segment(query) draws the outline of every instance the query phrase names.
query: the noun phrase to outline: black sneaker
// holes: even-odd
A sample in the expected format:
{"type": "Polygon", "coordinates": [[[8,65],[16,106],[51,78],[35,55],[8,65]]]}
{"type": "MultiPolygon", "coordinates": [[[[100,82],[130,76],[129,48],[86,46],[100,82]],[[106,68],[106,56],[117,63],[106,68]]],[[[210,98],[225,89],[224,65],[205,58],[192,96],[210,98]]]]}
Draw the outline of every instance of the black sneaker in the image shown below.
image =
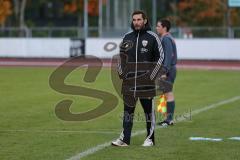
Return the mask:
{"type": "Polygon", "coordinates": [[[164,121],[157,123],[157,125],[164,126],[170,126],[174,125],[173,121],[169,121],[165,120],[164,121]]]}

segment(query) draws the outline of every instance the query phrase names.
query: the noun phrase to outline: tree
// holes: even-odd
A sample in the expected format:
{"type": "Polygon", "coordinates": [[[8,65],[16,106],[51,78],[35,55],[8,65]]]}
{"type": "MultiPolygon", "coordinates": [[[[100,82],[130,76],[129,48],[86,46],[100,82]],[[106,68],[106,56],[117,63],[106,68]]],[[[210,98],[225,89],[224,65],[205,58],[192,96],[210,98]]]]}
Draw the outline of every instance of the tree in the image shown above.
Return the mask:
{"type": "Polygon", "coordinates": [[[3,25],[4,25],[7,18],[9,16],[12,14],[12,5],[11,0],[0,0],[0,24],[3,25]]]}
{"type": "MultiPolygon", "coordinates": [[[[64,13],[71,14],[77,14],[78,16],[78,20],[79,26],[82,26],[83,11],[84,7],[84,0],[65,0],[64,9],[64,13]]],[[[88,15],[92,17],[97,17],[99,13],[98,0],[88,0],[88,15]]],[[[103,0],[103,4],[106,4],[106,0],[103,0]]]]}
{"type": "MultiPolygon", "coordinates": [[[[226,26],[227,18],[227,9],[228,11],[227,4],[227,0],[181,0],[178,4],[178,9],[179,13],[178,24],[183,26],[187,25],[192,26],[226,26]]],[[[238,11],[235,9],[231,9],[231,21],[233,25],[239,25],[239,18],[238,11]]]]}
{"type": "Polygon", "coordinates": [[[82,18],[83,12],[82,14],[83,8],[83,4],[84,6],[83,2],[84,4],[83,0],[73,0],[65,2],[64,7],[64,13],[71,14],[77,14],[78,20],[78,24],[81,28],[82,24],[82,18]]]}
{"type": "MultiPolygon", "coordinates": [[[[70,0],[66,1],[65,5],[64,6],[64,12],[67,13],[75,13],[79,11],[81,12],[83,11],[83,7],[84,3],[83,0],[75,0],[69,1],[70,0]]],[[[91,16],[98,16],[99,12],[98,4],[98,0],[88,0],[88,14],[91,16]]],[[[106,0],[103,0],[103,4],[106,4],[106,0]]]]}

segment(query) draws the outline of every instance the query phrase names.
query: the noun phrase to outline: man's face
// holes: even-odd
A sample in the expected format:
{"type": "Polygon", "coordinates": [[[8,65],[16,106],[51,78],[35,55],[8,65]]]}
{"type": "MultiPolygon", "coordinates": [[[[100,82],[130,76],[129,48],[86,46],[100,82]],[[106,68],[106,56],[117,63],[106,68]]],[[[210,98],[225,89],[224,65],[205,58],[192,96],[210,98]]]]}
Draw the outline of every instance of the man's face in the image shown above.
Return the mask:
{"type": "Polygon", "coordinates": [[[166,32],[166,28],[163,27],[161,23],[162,22],[158,22],[156,28],[156,30],[158,34],[162,35],[166,32]]]}
{"type": "Polygon", "coordinates": [[[137,14],[133,16],[132,19],[133,25],[135,30],[142,30],[140,29],[144,28],[145,25],[144,20],[142,16],[142,14],[137,14]]]}

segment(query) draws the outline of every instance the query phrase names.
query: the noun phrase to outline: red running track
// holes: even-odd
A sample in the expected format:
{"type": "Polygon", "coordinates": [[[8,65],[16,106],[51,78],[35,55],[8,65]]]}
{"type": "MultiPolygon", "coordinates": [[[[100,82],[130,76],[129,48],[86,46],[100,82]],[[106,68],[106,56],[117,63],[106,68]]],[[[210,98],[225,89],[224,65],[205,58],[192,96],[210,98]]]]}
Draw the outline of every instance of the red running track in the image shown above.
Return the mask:
{"type": "MultiPolygon", "coordinates": [[[[215,70],[240,70],[240,61],[217,60],[216,60],[179,60],[177,66],[178,68],[185,69],[196,69],[215,70]]],[[[55,67],[59,66],[65,62],[70,59],[43,58],[0,58],[0,67],[55,67]]],[[[111,65],[111,60],[109,59],[103,59],[103,66],[106,67],[110,67],[111,65]]],[[[85,60],[89,62],[87,63],[92,63],[90,58],[85,60]]]]}

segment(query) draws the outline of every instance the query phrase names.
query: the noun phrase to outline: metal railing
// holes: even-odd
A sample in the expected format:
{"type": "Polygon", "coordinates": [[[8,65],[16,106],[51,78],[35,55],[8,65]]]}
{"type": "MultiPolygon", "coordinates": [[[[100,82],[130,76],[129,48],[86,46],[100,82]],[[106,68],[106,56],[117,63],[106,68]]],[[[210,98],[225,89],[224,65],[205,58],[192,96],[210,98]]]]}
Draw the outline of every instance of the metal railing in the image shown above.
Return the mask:
{"type": "MultiPolygon", "coordinates": [[[[72,38],[86,38],[84,33],[84,29],[83,28],[73,27],[45,27],[23,28],[14,28],[10,27],[12,28],[0,28],[0,37],[17,37],[40,38],[65,38],[63,37],[72,38]]],[[[171,31],[174,37],[179,38],[240,38],[240,27],[229,28],[223,27],[194,27],[182,28],[178,27],[180,28],[172,28],[171,31]]],[[[126,32],[130,30],[130,28],[103,28],[101,32],[101,36],[99,36],[99,28],[97,27],[89,27],[88,30],[88,37],[122,37],[126,32]]]]}

